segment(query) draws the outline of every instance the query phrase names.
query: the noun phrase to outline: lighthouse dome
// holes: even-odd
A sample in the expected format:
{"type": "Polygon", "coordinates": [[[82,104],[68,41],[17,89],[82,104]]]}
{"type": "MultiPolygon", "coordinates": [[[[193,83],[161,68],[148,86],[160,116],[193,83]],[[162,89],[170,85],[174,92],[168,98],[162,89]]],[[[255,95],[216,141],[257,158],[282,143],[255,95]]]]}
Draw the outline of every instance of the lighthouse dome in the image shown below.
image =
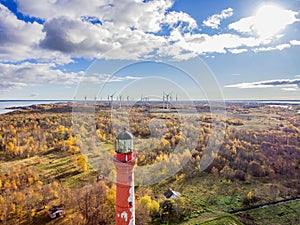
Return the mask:
{"type": "Polygon", "coordinates": [[[116,138],[118,140],[131,140],[133,139],[133,135],[129,132],[125,130],[127,129],[124,129],[124,131],[118,134],[116,138]]]}

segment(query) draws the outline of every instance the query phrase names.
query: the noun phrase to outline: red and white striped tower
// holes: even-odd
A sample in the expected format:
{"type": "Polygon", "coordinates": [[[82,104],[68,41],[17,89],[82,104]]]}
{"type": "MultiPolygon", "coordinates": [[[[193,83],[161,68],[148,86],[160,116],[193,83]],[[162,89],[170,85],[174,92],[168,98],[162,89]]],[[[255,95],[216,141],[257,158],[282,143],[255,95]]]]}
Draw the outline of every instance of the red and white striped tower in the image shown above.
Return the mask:
{"type": "Polygon", "coordinates": [[[124,129],[125,130],[117,135],[116,140],[116,144],[115,148],[116,154],[114,158],[114,164],[116,168],[116,221],[116,225],[135,225],[135,215],[134,192],[134,166],[136,163],[136,156],[134,152],[133,143],[133,135],[124,129]]]}

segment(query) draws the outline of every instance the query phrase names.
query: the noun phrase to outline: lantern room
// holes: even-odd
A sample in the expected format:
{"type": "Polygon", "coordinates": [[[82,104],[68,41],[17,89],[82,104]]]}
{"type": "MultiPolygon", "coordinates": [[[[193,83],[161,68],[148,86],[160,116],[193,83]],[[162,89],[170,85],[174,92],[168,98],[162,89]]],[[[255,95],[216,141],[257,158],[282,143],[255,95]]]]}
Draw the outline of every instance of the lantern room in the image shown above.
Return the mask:
{"type": "Polygon", "coordinates": [[[117,155],[116,159],[123,162],[132,160],[133,158],[133,149],[134,151],[133,144],[133,135],[125,129],[123,131],[117,135],[116,139],[115,148],[117,155]]]}

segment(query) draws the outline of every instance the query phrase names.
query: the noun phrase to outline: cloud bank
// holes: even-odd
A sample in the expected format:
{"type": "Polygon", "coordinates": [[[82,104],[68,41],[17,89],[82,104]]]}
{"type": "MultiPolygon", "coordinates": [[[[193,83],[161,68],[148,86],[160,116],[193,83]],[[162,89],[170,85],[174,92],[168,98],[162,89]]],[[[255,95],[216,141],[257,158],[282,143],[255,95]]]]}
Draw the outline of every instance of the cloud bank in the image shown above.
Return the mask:
{"type": "MultiPolygon", "coordinates": [[[[263,8],[253,16],[244,18],[227,25],[227,31],[210,34],[202,32],[196,20],[186,13],[172,10],[174,2],[170,0],[155,0],[151,1],[133,0],[91,0],[88,5],[85,1],[74,0],[58,1],[16,0],[18,11],[24,15],[33,18],[39,18],[43,23],[27,22],[19,19],[3,5],[0,4],[0,25],[1,29],[0,44],[0,61],[16,61],[41,58],[52,62],[53,58],[74,58],[78,57],[95,58],[104,58],[104,53],[112,49],[124,48],[128,45],[141,42],[149,44],[142,44],[134,50],[126,49],[127,57],[136,58],[147,58],[151,54],[165,53],[163,55],[173,58],[186,58],[200,54],[223,53],[239,54],[245,52],[245,47],[250,51],[258,52],[260,47],[264,50],[273,50],[274,46],[268,46],[272,42],[266,37],[282,30],[287,26],[299,21],[299,13],[291,10],[277,9],[277,15],[267,14],[263,8]],[[267,34],[261,33],[268,27],[267,34]]],[[[218,30],[224,20],[234,15],[234,9],[228,8],[212,15],[202,22],[202,26],[218,30]]],[[[123,53],[119,58],[124,59],[123,53]]],[[[279,43],[282,45],[291,43],[279,43]]],[[[300,40],[292,40],[296,42],[300,40]]]]}
{"type": "Polygon", "coordinates": [[[90,59],[148,59],[152,57],[167,57],[177,60],[185,60],[198,55],[221,54],[241,54],[252,51],[256,53],[266,51],[282,50],[300,45],[300,39],[285,40],[280,44],[277,38],[275,43],[270,39],[270,35],[280,32],[288,26],[298,22],[299,12],[289,10],[277,9],[278,13],[274,15],[268,14],[262,9],[253,16],[240,19],[230,24],[224,25],[226,19],[234,16],[234,10],[229,8],[216,12],[203,21],[197,21],[186,12],[172,10],[174,0],[154,0],[150,1],[134,0],[92,0],[88,2],[79,0],[66,0],[62,1],[54,0],[43,1],[37,0],[15,0],[18,12],[33,20],[24,20],[20,19],[4,5],[0,3],[0,60],[1,82],[0,89],[5,90],[25,87],[31,84],[44,83],[68,83],[81,77],[79,73],[64,72],[59,65],[66,65],[81,58],[90,59]],[[270,28],[267,33],[263,33],[263,21],[267,21],[270,28]],[[205,27],[211,28],[217,33],[206,33],[201,29],[205,27]]]}
{"type": "Polygon", "coordinates": [[[293,91],[297,90],[300,91],[300,79],[280,79],[276,80],[270,80],[254,82],[244,83],[235,84],[224,86],[227,88],[235,88],[244,89],[263,88],[272,88],[277,87],[275,88],[280,88],[283,90],[289,91],[293,91]]]}

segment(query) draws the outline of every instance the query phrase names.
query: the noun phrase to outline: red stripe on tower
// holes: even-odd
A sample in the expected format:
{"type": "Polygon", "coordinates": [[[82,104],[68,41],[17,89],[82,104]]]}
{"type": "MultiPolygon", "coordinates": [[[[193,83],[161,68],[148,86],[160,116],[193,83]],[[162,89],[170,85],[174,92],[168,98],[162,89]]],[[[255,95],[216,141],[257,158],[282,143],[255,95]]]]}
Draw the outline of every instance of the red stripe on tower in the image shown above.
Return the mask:
{"type": "Polygon", "coordinates": [[[135,225],[135,215],[134,192],[134,167],[136,163],[136,156],[133,150],[133,135],[125,130],[116,137],[116,146],[115,148],[116,154],[114,158],[114,164],[116,168],[117,177],[116,178],[116,225],[135,225]]]}

